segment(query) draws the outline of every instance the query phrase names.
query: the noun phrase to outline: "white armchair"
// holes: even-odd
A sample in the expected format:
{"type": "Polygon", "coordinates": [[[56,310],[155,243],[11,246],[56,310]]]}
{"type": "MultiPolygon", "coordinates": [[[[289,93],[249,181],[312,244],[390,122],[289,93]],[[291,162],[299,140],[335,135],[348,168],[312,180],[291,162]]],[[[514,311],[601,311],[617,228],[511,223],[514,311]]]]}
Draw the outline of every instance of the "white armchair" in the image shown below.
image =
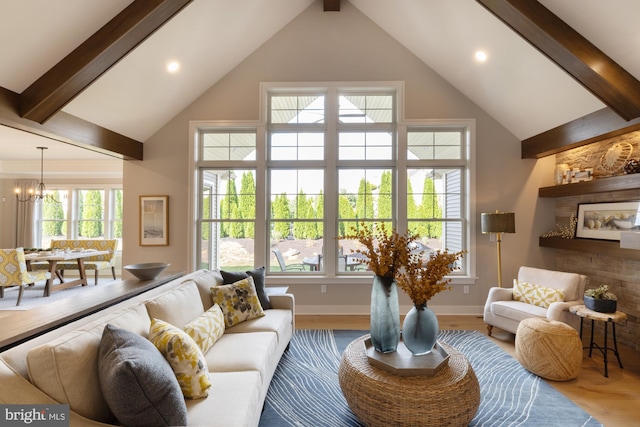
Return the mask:
{"type": "Polygon", "coordinates": [[[588,277],[575,273],[562,272],[522,266],[519,270],[517,281],[521,284],[526,283],[540,287],[553,289],[561,291],[564,296],[562,301],[546,303],[535,297],[536,301],[526,301],[514,299],[514,288],[506,288],[492,287],[489,291],[484,310],[484,321],[487,327],[488,334],[490,337],[494,326],[515,334],[519,324],[523,319],[535,317],[565,322],[576,329],[579,329],[579,318],[568,311],[570,306],[583,304],[583,296],[585,287],[588,282],[588,277]]]}

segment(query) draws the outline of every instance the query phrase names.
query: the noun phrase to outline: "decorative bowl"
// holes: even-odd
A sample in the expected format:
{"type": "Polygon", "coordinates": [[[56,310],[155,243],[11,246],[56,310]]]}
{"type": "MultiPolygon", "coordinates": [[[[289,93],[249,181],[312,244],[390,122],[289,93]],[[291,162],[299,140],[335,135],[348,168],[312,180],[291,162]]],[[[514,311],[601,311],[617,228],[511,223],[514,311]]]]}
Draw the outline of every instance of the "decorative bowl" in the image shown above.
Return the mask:
{"type": "Polygon", "coordinates": [[[617,300],[608,300],[600,299],[584,295],[584,301],[587,308],[597,312],[608,313],[615,313],[617,309],[617,300]]]}
{"type": "Polygon", "coordinates": [[[124,266],[123,268],[128,271],[140,280],[153,280],[163,271],[170,265],[169,263],[157,262],[147,263],[132,264],[124,266]]]}

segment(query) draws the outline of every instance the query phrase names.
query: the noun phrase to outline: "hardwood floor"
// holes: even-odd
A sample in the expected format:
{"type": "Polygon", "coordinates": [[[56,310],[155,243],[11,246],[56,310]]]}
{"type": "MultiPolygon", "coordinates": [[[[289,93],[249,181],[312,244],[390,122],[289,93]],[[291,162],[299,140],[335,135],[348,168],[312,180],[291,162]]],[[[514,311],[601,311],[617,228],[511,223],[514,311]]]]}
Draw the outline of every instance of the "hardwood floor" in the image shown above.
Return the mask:
{"type": "MultiPolygon", "coordinates": [[[[638,425],[640,421],[640,354],[628,347],[619,344],[619,352],[624,369],[620,368],[612,352],[609,353],[609,378],[604,378],[603,357],[599,352],[594,351],[592,358],[587,357],[589,351],[585,350],[581,372],[577,379],[564,382],[546,381],[607,427],[626,427],[638,425]]],[[[296,329],[369,329],[369,316],[300,315],[296,315],[296,329]]],[[[449,316],[442,315],[438,316],[440,329],[477,330],[486,334],[486,328],[481,317],[471,316],[449,316]]],[[[514,335],[494,328],[491,339],[498,345],[513,356],[515,352],[514,335]]]]}

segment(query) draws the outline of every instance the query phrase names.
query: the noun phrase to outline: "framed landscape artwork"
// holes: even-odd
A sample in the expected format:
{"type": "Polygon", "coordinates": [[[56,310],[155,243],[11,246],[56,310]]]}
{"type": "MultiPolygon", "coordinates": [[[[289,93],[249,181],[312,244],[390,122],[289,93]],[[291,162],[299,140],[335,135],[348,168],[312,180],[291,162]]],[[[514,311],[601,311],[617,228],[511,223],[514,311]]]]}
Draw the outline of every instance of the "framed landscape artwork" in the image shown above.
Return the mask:
{"type": "Polygon", "coordinates": [[[600,203],[579,204],[577,217],[576,238],[584,238],[620,241],[620,231],[640,231],[640,217],[639,215],[640,201],[628,201],[624,202],[600,203]]]}
{"type": "Polygon", "coordinates": [[[140,246],[167,246],[169,242],[168,209],[168,196],[140,196],[140,246]]]}

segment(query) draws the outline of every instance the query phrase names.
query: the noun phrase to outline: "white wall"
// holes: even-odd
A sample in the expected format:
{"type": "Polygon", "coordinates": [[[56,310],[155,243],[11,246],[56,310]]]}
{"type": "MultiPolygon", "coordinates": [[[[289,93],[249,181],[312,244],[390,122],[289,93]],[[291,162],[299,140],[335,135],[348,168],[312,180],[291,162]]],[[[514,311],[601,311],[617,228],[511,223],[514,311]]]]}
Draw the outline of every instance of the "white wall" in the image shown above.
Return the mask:
{"type": "MultiPolygon", "coordinates": [[[[511,211],[516,212],[516,234],[503,237],[503,281],[509,284],[521,264],[552,268],[553,260],[544,258],[538,246],[538,236],[555,227],[552,201],[537,198],[538,187],[552,184],[554,159],[522,160],[519,140],[346,1],[340,13],[324,13],[318,0],[177,116],[144,144],[144,161],[127,161],[124,166],[125,210],[124,239],[124,263],[167,261],[172,263],[172,270],[189,270],[187,235],[192,232],[193,221],[187,215],[188,187],[189,121],[194,120],[259,120],[259,82],[342,81],[403,81],[405,85],[405,119],[459,118],[476,120],[477,139],[476,208],[478,225],[480,212],[511,211]],[[170,244],[166,247],[142,247],[138,245],[138,199],[139,195],[170,195],[170,244]]],[[[497,280],[495,244],[477,228],[476,246],[469,249],[476,252],[478,280],[469,293],[464,295],[462,286],[436,296],[430,305],[437,312],[480,313],[488,290],[497,280]]],[[[320,294],[320,286],[300,284],[289,287],[295,295],[299,312],[368,313],[370,285],[329,285],[327,294],[320,294]]],[[[401,303],[405,305],[409,302],[405,296],[401,303]]],[[[203,45],[216,40],[203,40],[203,45]]],[[[278,285],[272,279],[268,285],[278,285]]]]}

